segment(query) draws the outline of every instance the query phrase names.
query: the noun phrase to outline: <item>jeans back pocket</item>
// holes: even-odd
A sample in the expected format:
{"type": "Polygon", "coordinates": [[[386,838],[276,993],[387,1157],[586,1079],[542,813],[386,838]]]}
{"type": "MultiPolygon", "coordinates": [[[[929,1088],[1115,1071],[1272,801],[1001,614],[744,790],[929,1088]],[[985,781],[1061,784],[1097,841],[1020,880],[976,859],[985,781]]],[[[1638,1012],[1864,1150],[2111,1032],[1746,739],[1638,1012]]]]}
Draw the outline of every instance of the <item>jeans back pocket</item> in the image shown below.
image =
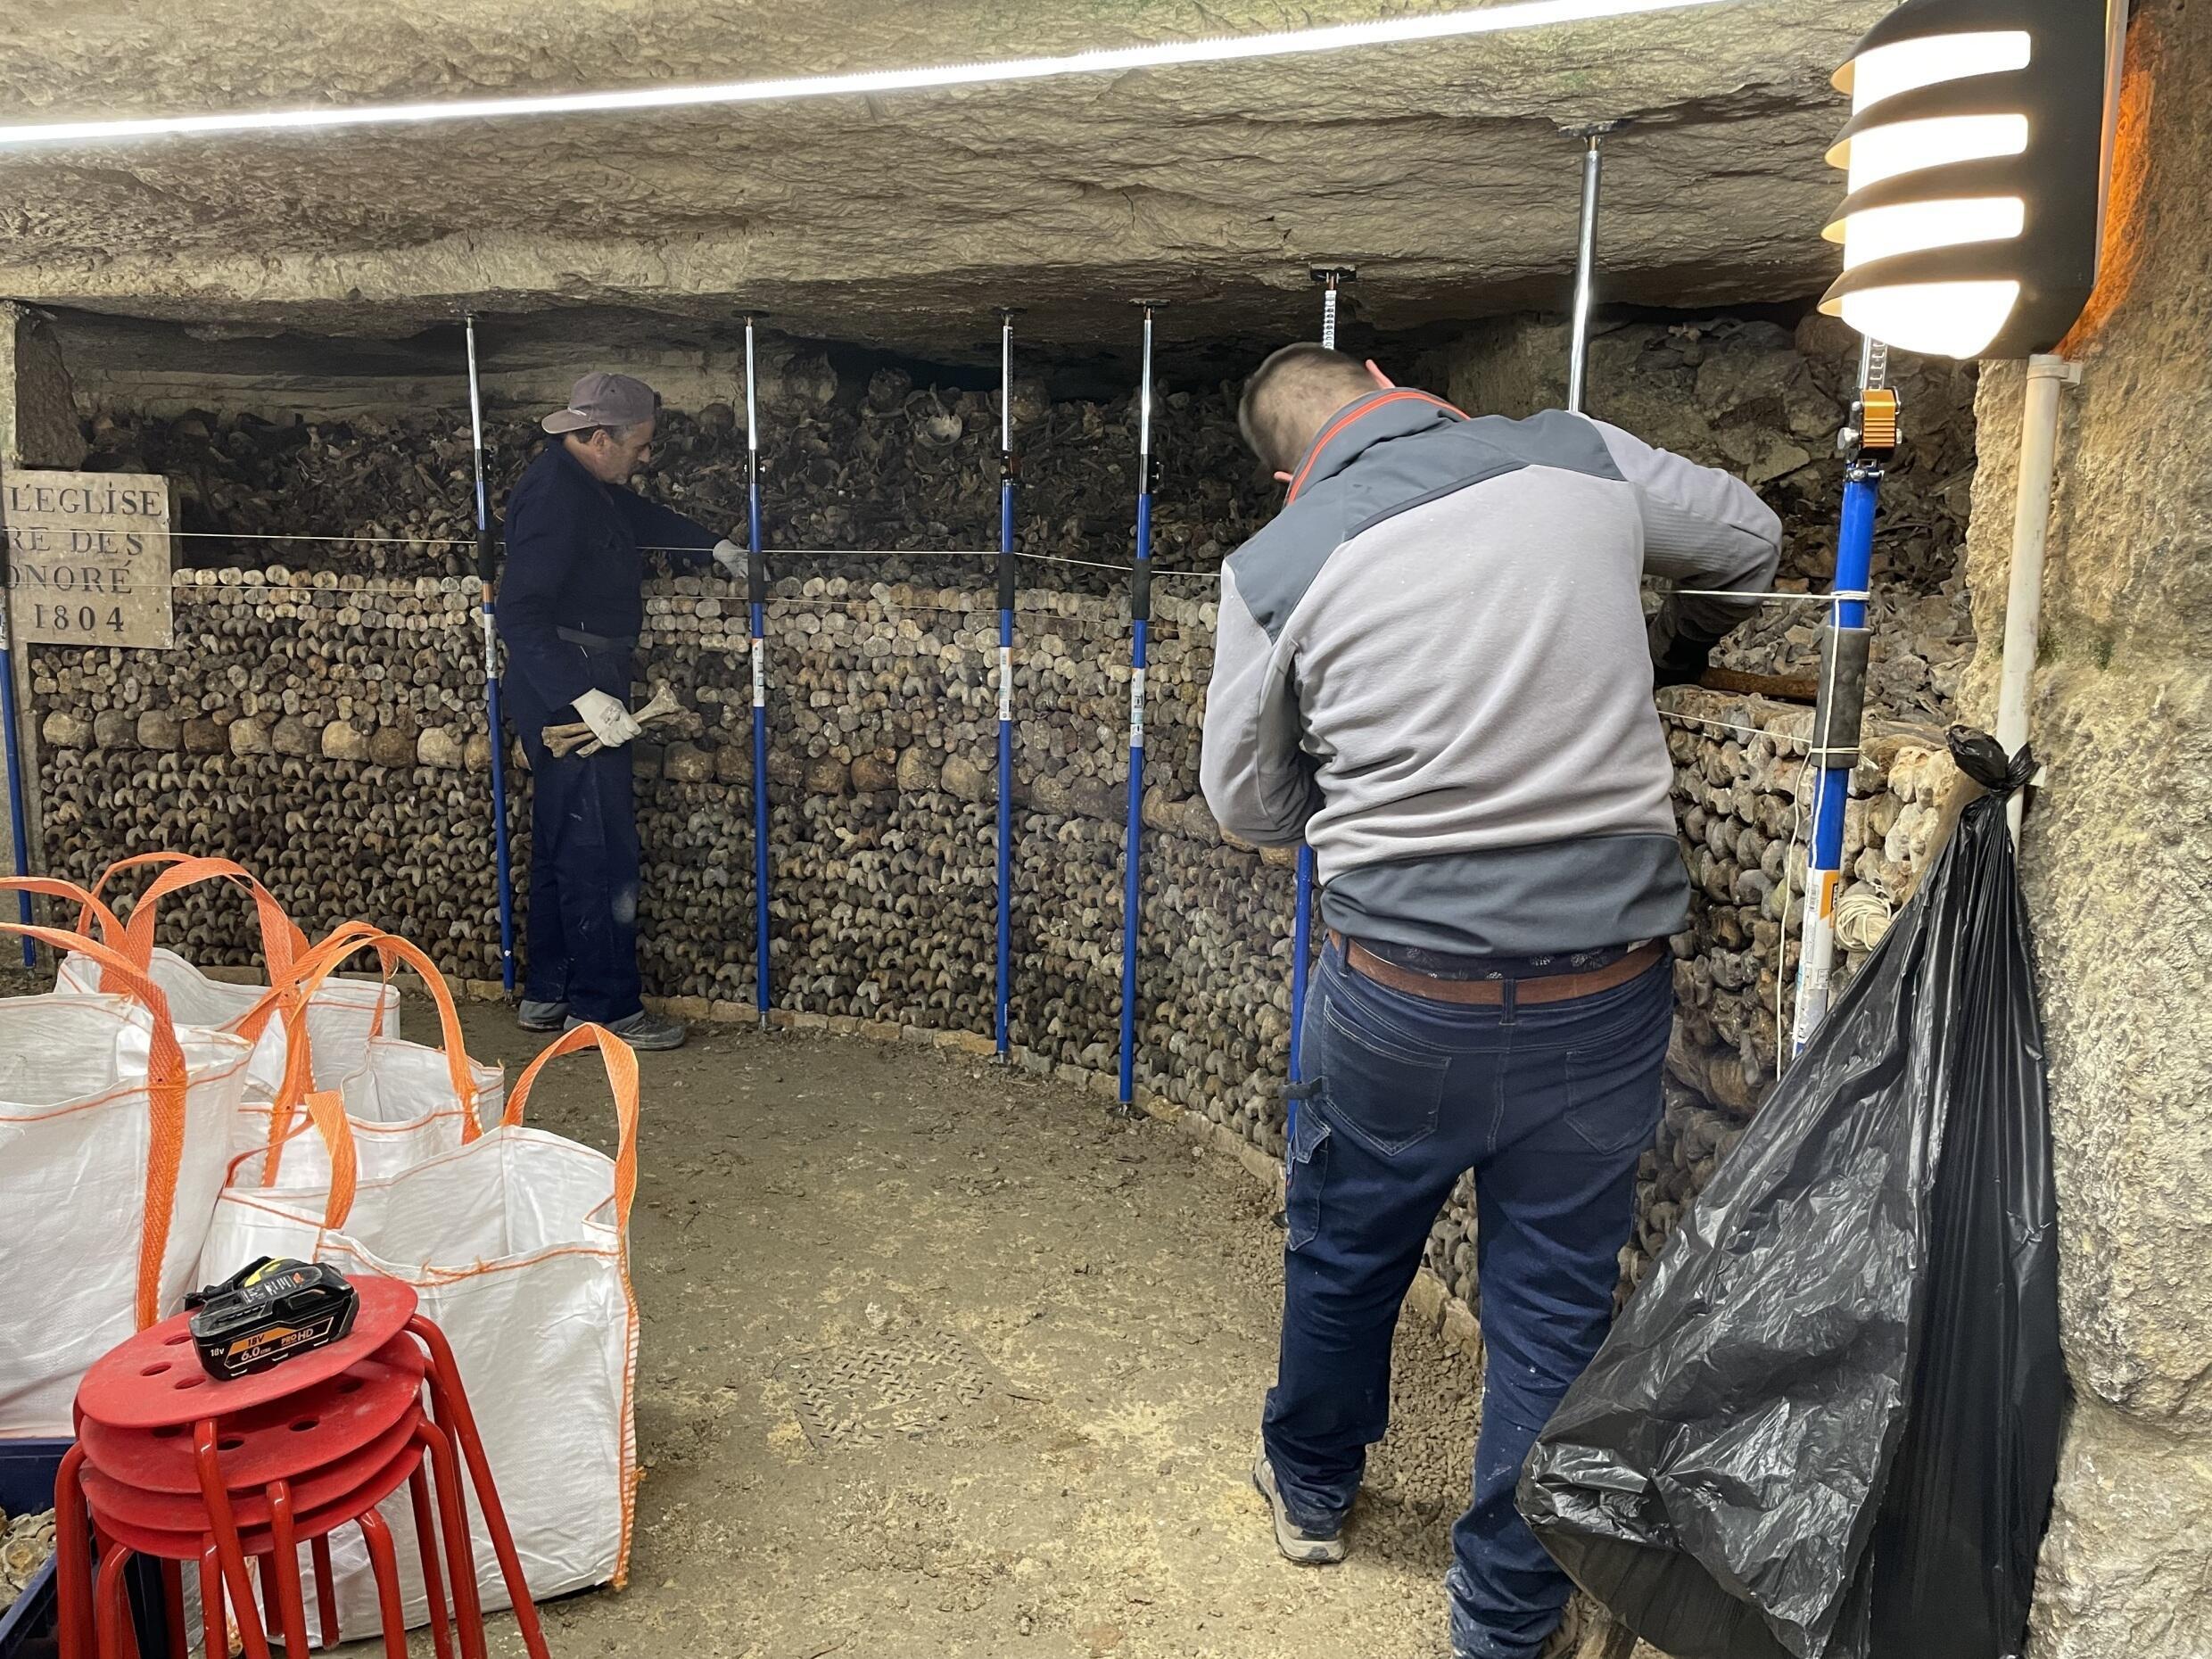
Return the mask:
{"type": "Polygon", "coordinates": [[[1380,1028],[1333,986],[1321,1006],[1324,1036],[1318,1080],[1332,1117],[1348,1131],[1385,1157],[1395,1155],[1427,1138],[1437,1130],[1450,1057],[1380,1028]]]}
{"type": "Polygon", "coordinates": [[[1598,1154],[1614,1154],[1647,1143],[1655,1132],[1663,1105],[1663,1066],[1673,1022],[1671,979],[1655,994],[1649,987],[1638,988],[1644,1006],[1632,1022],[1618,1027],[1598,1041],[1577,1043],[1564,1055],[1565,1121],[1584,1143],[1598,1154]]]}

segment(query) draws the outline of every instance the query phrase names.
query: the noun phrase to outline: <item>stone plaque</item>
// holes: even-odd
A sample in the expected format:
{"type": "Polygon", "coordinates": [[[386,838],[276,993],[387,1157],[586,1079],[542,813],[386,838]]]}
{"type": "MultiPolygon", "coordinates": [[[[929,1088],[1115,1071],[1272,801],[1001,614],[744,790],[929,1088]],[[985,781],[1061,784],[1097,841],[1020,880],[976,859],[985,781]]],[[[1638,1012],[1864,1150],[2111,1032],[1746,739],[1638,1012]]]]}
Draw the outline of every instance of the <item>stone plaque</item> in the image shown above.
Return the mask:
{"type": "Polygon", "coordinates": [[[169,485],[158,475],[12,470],[0,475],[0,521],[7,539],[9,632],[12,642],[166,648],[173,643],[169,485]]]}

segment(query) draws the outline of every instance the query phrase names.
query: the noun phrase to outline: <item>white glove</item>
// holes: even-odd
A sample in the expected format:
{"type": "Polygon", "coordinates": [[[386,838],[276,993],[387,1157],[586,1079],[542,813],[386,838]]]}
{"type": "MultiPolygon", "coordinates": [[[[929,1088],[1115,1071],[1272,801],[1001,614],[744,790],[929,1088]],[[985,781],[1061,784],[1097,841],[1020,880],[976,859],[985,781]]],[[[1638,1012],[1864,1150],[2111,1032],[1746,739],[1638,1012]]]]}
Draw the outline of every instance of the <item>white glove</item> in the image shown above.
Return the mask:
{"type": "Polygon", "coordinates": [[[607,693],[593,689],[574,700],[574,706],[604,748],[614,748],[622,747],[639,735],[642,729],[622,701],[607,693]]]}
{"type": "Polygon", "coordinates": [[[747,576],[747,551],[731,540],[725,538],[717,543],[712,553],[713,560],[732,582],[743,582],[747,576]]]}

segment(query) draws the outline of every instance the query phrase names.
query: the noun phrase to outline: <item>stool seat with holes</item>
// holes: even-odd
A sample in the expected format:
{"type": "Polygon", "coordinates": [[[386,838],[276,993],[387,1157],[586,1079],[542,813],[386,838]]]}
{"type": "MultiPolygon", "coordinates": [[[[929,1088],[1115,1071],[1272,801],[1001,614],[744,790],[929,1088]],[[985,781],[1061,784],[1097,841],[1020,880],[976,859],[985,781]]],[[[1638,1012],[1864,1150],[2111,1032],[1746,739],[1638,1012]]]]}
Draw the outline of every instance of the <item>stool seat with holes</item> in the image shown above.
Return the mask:
{"type": "Polygon", "coordinates": [[[181,1315],[134,1334],[88,1369],[77,1395],[77,1414],[116,1427],[148,1429],[193,1424],[215,1410],[227,1416],[287,1397],[340,1374],[358,1360],[372,1356],[404,1330],[416,1311],[417,1298],[411,1288],[396,1281],[364,1277],[355,1283],[359,1305],[351,1333],[338,1341],[296,1355],[273,1368],[231,1380],[212,1379],[202,1367],[191,1343],[187,1316],[181,1315]]]}
{"type": "Polygon", "coordinates": [[[304,1545],[312,1560],[323,1647],[339,1640],[328,1535],[349,1523],[359,1527],[367,1548],[388,1656],[407,1655],[396,1549],[379,1506],[407,1487],[438,1659],[483,1659],[485,1643],[461,1472],[464,1458],[529,1655],[546,1659],[544,1641],[450,1347],[404,1283],[363,1276],[354,1327],[345,1339],[242,1379],[209,1378],[191,1346],[186,1315],[159,1324],[121,1343],[88,1371],[77,1397],[78,1437],[56,1481],[62,1659],[122,1659],[130,1638],[121,1572],[134,1553],[160,1559],[170,1616],[170,1659],[185,1659],[180,1563],[198,1564],[207,1659],[225,1659],[233,1620],[247,1659],[270,1659],[269,1620],[288,1659],[305,1659],[310,1645],[298,1553],[304,1545]],[[445,1584],[452,1588],[452,1630],[448,1630],[445,1584]],[[87,1537],[97,1543],[97,1563],[86,1557],[87,1537]]]}

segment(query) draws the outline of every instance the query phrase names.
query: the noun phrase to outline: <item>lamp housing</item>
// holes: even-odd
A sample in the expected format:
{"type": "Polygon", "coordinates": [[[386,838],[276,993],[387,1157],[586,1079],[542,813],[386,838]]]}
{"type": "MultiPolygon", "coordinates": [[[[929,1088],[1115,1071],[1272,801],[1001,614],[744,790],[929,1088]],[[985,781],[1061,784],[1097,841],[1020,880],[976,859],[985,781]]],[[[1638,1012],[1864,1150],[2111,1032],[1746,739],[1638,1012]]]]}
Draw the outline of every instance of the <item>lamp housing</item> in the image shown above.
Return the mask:
{"type": "Polygon", "coordinates": [[[1848,174],[1848,194],[1824,235],[1843,244],[1845,268],[1820,306],[1869,336],[1913,351],[1960,358],[2023,358],[2052,349],[2081,314],[2096,283],[2125,0],[1907,0],[1866,34],[1834,83],[1853,98],[1853,114],[1827,158],[1848,174]]]}

